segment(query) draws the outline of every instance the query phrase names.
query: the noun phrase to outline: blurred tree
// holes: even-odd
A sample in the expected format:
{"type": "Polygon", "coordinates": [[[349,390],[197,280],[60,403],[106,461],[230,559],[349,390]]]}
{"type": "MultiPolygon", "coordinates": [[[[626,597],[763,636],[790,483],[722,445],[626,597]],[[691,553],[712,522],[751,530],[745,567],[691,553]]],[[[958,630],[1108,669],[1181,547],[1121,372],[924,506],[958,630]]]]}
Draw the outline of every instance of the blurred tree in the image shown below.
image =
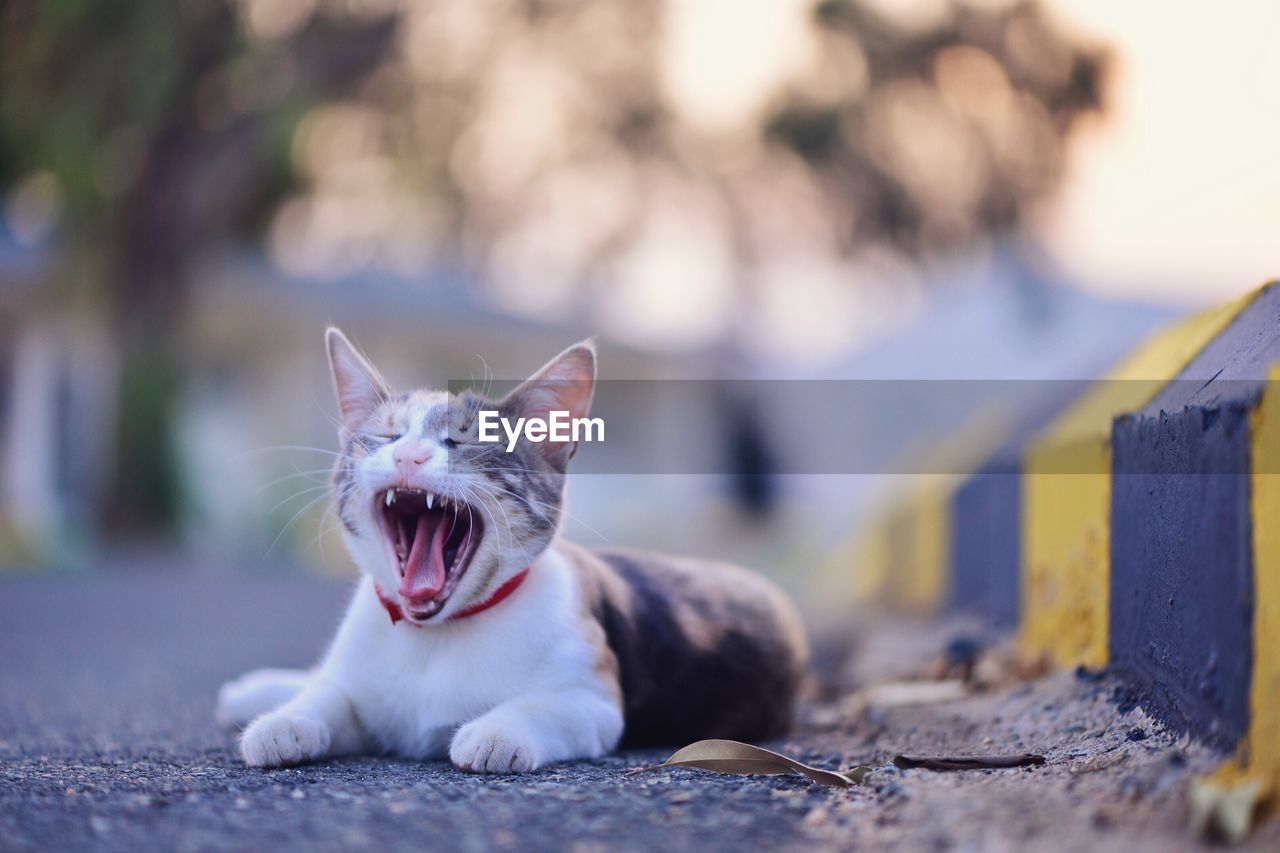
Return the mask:
{"type": "MultiPolygon", "coordinates": [[[[628,323],[640,323],[658,287],[713,286],[710,282],[666,284],[643,268],[646,247],[663,242],[667,257],[696,245],[738,296],[728,334],[750,335],[755,287],[799,251],[846,259],[889,256],[917,265],[1020,228],[1036,203],[1056,187],[1062,175],[1066,140],[1082,114],[1100,107],[1104,55],[1064,34],[1038,4],[1024,0],[895,4],[877,0],[823,0],[812,8],[807,35],[812,56],[751,95],[760,104],[732,121],[701,115],[709,104],[691,103],[672,74],[672,27],[682,5],[622,0],[438,0],[404,6],[398,47],[359,98],[319,108],[299,129],[297,154],[304,185],[276,217],[271,243],[279,260],[300,273],[340,275],[367,261],[393,267],[444,261],[463,265],[513,308],[550,316],[576,312],[597,325],[603,302],[621,295],[628,323]]],[[[687,78],[716,73],[721,48],[737,39],[738,18],[726,17],[687,78]]],[[[659,327],[677,327],[690,318],[650,311],[659,327]]],[[[729,3],[716,7],[746,19],[749,9],[729,3]]]]}
{"type": "Polygon", "coordinates": [[[180,388],[180,340],[191,267],[203,248],[231,236],[244,236],[289,185],[288,148],[293,125],[308,104],[341,93],[385,56],[395,25],[385,15],[372,19],[319,15],[278,41],[253,41],[245,37],[237,7],[222,0],[141,0],[129,3],[98,0],[52,3],[12,0],[0,12],[0,185],[51,175],[65,208],[61,239],[72,274],[64,277],[65,297],[105,313],[121,344],[122,363],[115,477],[102,505],[108,527],[121,534],[169,531],[181,509],[172,438],[172,403],[180,388]]]}
{"type": "Polygon", "coordinates": [[[671,58],[685,4],[618,0],[136,0],[8,1],[0,12],[0,186],[46,187],[52,174],[65,198],[64,244],[85,260],[85,294],[112,316],[125,354],[117,477],[106,506],[121,529],[169,524],[175,507],[168,423],[180,379],[177,348],[192,260],[220,242],[262,233],[274,259],[291,273],[337,277],[368,265],[415,273],[430,265],[459,265],[514,310],[600,322],[602,315],[722,339],[748,341],[769,309],[764,290],[813,278],[802,259],[820,256],[842,264],[888,255],[916,265],[1017,229],[1062,177],[1066,140],[1082,114],[1099,107],[1104,56],[1063,33],[1037,3],[1020,0],[895,4],[879,0],[823,0],[812,7],[804,34],[810,55],[764,83],[748,80],[716,91],[749,105],[735,114],[689,96],[690,82],[717,72],[742,23],[774,5],[724,3],[711,40],[678,75],[671,58]],[[699,287],[719,300],[701,311],[670,311],[672,289],[699,287]],[[654,257],[699,257],[684,281],[650,265],[654,257]]]}
{"type": "Polygon", "coordinates": [[[956,2],[948,14],[914,28],[897,24],[858,0],[824,0],[814,10],[823,50],[821,73],[864,78],[862,92],[821,91],[813,79],[797,81],[779,100],[765,125],[769,138],[795,152],[814,170],[846,226],[839,237],[846,250],[864,242],[886,242],[917,257],[951,250],[987,236],[1017,230],[1031,205],[1056,187],[1063,171],[1065,139],[1082,113],[1101,108],[1102,53],[1079,46],[1059,31],[1038,4],[1024,1],[995,11],[956,2]]]}

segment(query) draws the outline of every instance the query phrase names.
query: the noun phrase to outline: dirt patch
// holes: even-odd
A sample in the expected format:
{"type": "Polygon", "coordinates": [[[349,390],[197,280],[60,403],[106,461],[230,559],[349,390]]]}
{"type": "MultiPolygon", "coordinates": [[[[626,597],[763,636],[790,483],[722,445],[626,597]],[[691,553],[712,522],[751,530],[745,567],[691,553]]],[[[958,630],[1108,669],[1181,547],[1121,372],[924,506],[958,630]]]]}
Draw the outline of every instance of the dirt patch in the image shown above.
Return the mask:
{"type": "MultiPolygon", "coordinates": [[[[1224,758],[1220,752],[1172,733],[1134,704],[1126,686],[1107,675],[1082,671],[1050,673],[1028,681],[1015,681],[957,700],[917,706],[860,709],[852,718],[833,697],[810,708],[809,725],[816,730],[789,745],[823,753],[831,765],[869,764],[874,767],[864,791],[816,807],[805,817],[804,828],[824,847],[935,849],[1169,850],[1205,847],[1188,830],[1187,790],[1192,778],[1213,768],[1224,758]],[[1025,753],[1044,755],[1043,767],[946,772],[894,767],[895,754],[1025,753]]],[[[881,676],[928,673],[951,638],[971,626],[891,624],[870,630],[846,670],[863,684],[862,672],[881,676]]],[[[1260,828],[1242,849],[1278,849],[1280,828],[1275,821],[1260,828]]]]}

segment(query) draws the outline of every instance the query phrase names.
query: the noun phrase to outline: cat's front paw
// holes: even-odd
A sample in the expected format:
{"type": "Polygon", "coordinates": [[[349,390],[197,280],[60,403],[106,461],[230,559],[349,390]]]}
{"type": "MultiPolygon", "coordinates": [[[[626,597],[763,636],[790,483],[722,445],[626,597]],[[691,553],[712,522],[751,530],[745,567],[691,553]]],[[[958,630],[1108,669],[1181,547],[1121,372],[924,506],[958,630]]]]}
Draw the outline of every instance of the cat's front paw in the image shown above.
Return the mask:
{"type": "Polygon", "coordinates": [[[485,773],[521,773],[534,771],[542,762],[532,736],[515,728],[482,718],[460,728],[454,738],[450,750],[450,758],[453,764],[465,771],[485,773]]]}
{"type": "Polygon", "coordinates": [[[331,733],[325,723],[308,717],[284,716],[272,714],[257,719],[245,730],[241,738],[241,753],[247,765],[257,767],[277,767],[295,765],[324,757],[331,743],[331,733]]]}

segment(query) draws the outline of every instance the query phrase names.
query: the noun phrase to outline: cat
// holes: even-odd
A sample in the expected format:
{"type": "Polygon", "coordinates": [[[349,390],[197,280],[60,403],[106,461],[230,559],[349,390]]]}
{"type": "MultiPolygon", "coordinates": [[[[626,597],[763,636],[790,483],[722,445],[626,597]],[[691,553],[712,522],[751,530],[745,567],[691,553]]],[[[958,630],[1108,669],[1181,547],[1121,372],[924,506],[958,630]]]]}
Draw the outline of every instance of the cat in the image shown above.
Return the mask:
{"type": "Polygon", "coordinates": [[[554,410],[585,418],[596,387],[596,350],[591,340],[569,347],[503,399],[492,401],[474,393],[396,392],[337,328],[328,329],[325,340],[340,413],[341,453],[332,476],[335,503],[344,541],[362,575],[328,651],[314,670],[259,669],[223,685],[218,695],[218,718],[244,728],[239,743],[244,762],[255,767],[286,766],[333,757],[372,754],[450,760],[463,771],[522,773],[559,761],[596,758],[621,746],[679,745],[702,738],[770,739],[788,731],[809,654],[800,616],[782,592],[759,575],[727,564],[619,551],[595,553],[558,537],[571,444],[520,440],[513,449],[477,442],[477,413],[497,410],[503,417],[545,417],[554,410]]]}

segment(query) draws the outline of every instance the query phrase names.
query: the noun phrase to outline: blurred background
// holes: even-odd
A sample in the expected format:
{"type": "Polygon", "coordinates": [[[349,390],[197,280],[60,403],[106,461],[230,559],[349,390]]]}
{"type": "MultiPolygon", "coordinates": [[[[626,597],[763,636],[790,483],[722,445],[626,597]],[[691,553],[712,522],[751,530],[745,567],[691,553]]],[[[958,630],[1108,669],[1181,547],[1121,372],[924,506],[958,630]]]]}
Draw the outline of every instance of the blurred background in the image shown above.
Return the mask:
{"type": "MultiPolygon", "coordinates": [[[[1168,318],[1244,292],[1276,274],[1280,131],[1280,5],[1232,0],[1213,8],[1144,0],[643,0],[136,0],[7,1],[0,22],[0,567],[206,564],[242,568],[297,566],[346,573],[324,492],[335,411],[321,341],[325,324],[339,323],[400,385],[523,376],[572,341],[598,333],[606,379],[1089,379],[1168,318]]],[[[585,545],[624,544],[728,556],[782,576],[794,589],[847,536],[875,487],[874,476],[771,475],[770,460],[809,437],[780,433],[748,401],[705,400],[721,432],[693,438],[726,458],[724,475],[591,475],[573,483],[569,532],[585,545]]]]}

